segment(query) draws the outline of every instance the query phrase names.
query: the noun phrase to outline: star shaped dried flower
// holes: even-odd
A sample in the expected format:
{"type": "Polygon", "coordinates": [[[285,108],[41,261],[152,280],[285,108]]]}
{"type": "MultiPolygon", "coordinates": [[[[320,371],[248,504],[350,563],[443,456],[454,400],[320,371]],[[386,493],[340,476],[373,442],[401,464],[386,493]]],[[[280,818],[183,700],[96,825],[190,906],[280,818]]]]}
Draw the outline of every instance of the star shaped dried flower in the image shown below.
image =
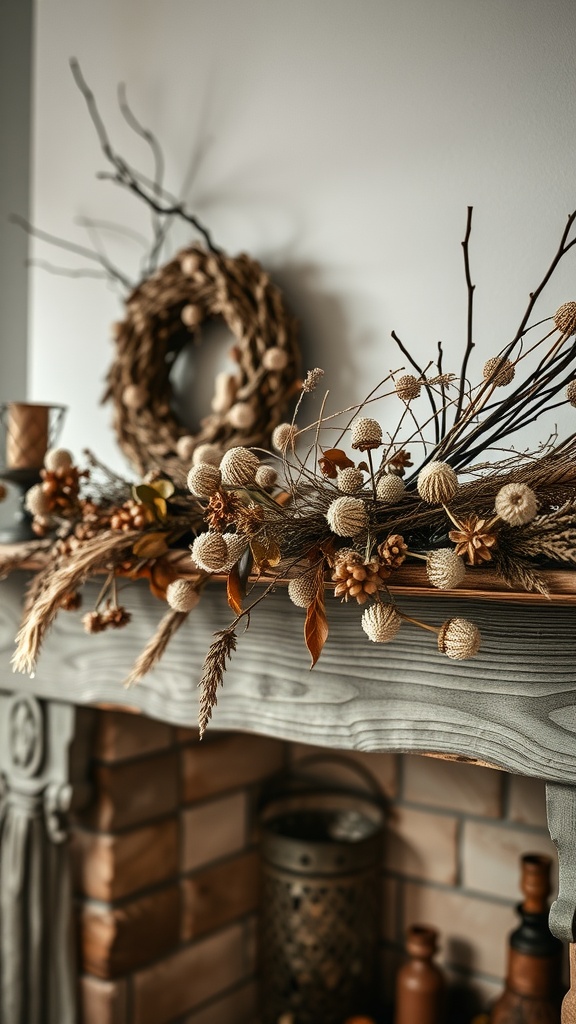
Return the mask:
{"type": "Polygon", "coordinates": [[[491,527],[488,520],[473,514],[461,521],[458,529],[454,529],[449,532],[449,538],[456,544],[455,553],[468,559],[469,564],[476,565],[492,559],[491,549],[497,546],[497,534],[491,527]]]}

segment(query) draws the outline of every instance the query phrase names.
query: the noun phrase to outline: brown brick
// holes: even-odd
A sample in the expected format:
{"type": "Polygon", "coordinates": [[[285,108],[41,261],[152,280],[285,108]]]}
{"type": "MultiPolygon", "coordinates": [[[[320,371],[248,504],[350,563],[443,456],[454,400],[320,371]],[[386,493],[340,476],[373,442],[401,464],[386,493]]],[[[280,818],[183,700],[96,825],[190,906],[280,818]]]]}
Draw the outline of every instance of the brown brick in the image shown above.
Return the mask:
{"type": "Polygon", "coordinates": [[[126,1024],[128,1017],[128,984],[126,978],[113,982],[100,980],[93,977],[83,976],[79,982],[79,993],[81,1024],[126,1024]]]}
{"type": "Polygon", "coordinates": [[[208,1005],[186,1017],[183,1024],[254,1024],[257,1018],[257,987],[255,982],[251,981],[240,986],[235,987],[233,991],[215,1000],[208,1005]]]}
{"type": "Polygon", "coordinates": [[[253,851],[201,871],[193,876],[182,880],[183,905],[182,928],[182,938],[186,941],[197,937],[240,918],[257,908],[258,896],[259,872],[259,858],[257,852],[253,851]]]}
{"type": "Polygon", "coordinates": [[[184,948],[136,974],[133,979],[133,1024],[165,1024],[252,975],[254,970],[254,952],[252,938],[252,929],[239,923],[184,948]]]}
{"type": "Polygon", "coordinates": [[[237,789],[262,780],[280,770],[284,763],[284,745],[282,741],[245,734],[225,734],[206,746],[202,744],[184,747],[182,751],[183,799],[187,802],[195,801],[233,789],[237,789]]]}
{"type": "Polygon", "coordinates": [[[246,844],[247,799],[245,793],[238,793],[230,796],[185,809],[182,813],[183,840],[182,845],[182,871],[188,872],[208,863],[226,857],[243,849],[246,844]]]}
{"type": "Polygon", "coordinates": [[[502,787],[504,774],[494,769],[416,755],[404,755],[403,760],[404,789],[403,794],[405,800],[438,808],[494,818],[500,817],[502,812],[502,787]]]}
{"type": "Polygon", "coordinates": [[[175,811],[178,805],[178,759],[176,749],[167,752],[136,760],[110,765],[100,764],[94,766],[95,801],[86,813],[87,822],[93,827],[102,831],[114,831],[141,824],[175,811]]]}
{"type": "Polygon", "coordinates": [[[118,907],[88,904],[83,907],[81,918],[81,943],[84,971],[100,978],[115,979],[153,961],[178,945],[180,928],[180,892],[177,884],[127,902],[118,907]]]}
{"type": "Polygon", "coordinates": [[[93,746],[93,755],[96,759],[108,762],[114,762],[141,756],[163,750],[173,745],[175,741],[175,729],[167,724],[147,717],[141,714],[128,714],[118,711],[101,711],[96,714],[96,722],[93,746]]]}
{"type": "Polygon", "coordinates": [[[179,830],[177,817],[162,820],[151,825],[115,835],[111,834],[90,832],[78,829],[72,833],[72,849],[76,891],[88,897],[106,902],[111,902],[176,876],[179,869],[179,830]]]}

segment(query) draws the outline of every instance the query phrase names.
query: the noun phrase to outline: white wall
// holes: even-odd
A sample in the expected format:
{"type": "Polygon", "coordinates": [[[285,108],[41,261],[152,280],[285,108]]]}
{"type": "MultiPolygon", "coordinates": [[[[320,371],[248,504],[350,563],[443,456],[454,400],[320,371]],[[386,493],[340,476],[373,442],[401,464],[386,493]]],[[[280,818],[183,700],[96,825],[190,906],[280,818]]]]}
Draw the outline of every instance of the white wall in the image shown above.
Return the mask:
{"type": "MultiPolygon", "coordinates": [[[[161,138],[168,165],[168,183],[177,191],[193,167],[189,201],[229,252],[246,249],[273,271],[302,322],[306,366],[323,365],[335,406],[362,397],[380,375],[403,364],[389,337],[392,327],[427,361],[442,338],[449,352],[445,365],[457,368],[457,351],[465,335],[465,295],[461,246],[468,203],[475,205],[472,255],[476,297],[477,366],[504,344],[519,322],[527,297],[549,263],[569,211],[576,207],[576,62],[576,4],[571,0],[140,0],[37,0],[33,217],[39,228],[84,241],[74,217],[89,215],[147,230],[148,214],[130,197],[93,177],[105,165],[82,101],[71,79],[67,58],[77,55],[119,150],[145,169],[148,154],[120,120],[115,101],[116,83],[126,81],[134,110],[161,138]]],[[[58,277],[36,269],[33,276],[29,380],[31,397],[70,404],[64,442],[77,450],[88,444],[114,465],[122,465],[108,422],[110,413],[99,406],[103,376],[112,355],[108,325],[122,313],[118,298],[102,283],[58,277]]],[[[546,316],[561,302],[575,297],[576,252],[571,253],[539,309],[546,316]]],[[[126,269],[135,270],[134,246],[116,240],[110,249],[126,269]]],[[[37,256],[72,266],[75,260],[37,244],[37,256]]],[[[180,230],[173,245],[187,240],[180,230]]]]}

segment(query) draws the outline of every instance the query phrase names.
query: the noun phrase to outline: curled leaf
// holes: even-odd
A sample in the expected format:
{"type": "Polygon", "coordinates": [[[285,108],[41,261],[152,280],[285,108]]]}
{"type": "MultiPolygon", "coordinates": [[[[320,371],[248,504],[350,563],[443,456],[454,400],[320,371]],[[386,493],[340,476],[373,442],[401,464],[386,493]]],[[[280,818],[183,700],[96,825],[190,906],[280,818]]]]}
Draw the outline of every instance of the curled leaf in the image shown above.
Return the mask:
{"type": "Polygon", "coordinates": [[[316,579],[316,595],[307,610],[304,631],[305,642],[311,657],[311,669],[317,663],[329,633],[325,610],[324,571],[323,564],[318,571],[316,579]]]}
{"type": "Polygon", "coordinates": [[[246,584],[241,579],[238,562],[236,563],[231,570],[228,576],[227,583],[227,597],[228,603],[233,612],[238,616],[242,611],[242,603],[246,593],[246,584]]]}
{"type": "Polygon", "coordinates": [[[166,542],[167,533],[158,531],[145,534],[137,540],[133,546],[133,552],[137,557],[146,558],[157,558],[168,552],[168,546],[166,542]]]}

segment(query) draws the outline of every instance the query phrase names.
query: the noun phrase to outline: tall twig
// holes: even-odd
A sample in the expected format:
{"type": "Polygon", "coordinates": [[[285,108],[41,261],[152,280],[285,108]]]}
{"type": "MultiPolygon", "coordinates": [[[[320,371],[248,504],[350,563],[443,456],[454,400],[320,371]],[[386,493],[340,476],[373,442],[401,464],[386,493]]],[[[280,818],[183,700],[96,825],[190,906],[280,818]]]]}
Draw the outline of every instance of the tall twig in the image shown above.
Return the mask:
{"type": "Polygon", "coordinates": [[[465,273],[468,297],[467,304],[467,338],[466,347],[462,363],[460,376],[459,393],[455,416],[455,423],[459,419],[462,409],[464,399],[468,364],[471,353],[474,347],[473,336],[473,300],[475,287],[471,279],[469,253],[469,241],[471,233],[473,209],[470,205],[467,209],[467,220],[465,237],[462,243],[464,258],[465,273]]]}

